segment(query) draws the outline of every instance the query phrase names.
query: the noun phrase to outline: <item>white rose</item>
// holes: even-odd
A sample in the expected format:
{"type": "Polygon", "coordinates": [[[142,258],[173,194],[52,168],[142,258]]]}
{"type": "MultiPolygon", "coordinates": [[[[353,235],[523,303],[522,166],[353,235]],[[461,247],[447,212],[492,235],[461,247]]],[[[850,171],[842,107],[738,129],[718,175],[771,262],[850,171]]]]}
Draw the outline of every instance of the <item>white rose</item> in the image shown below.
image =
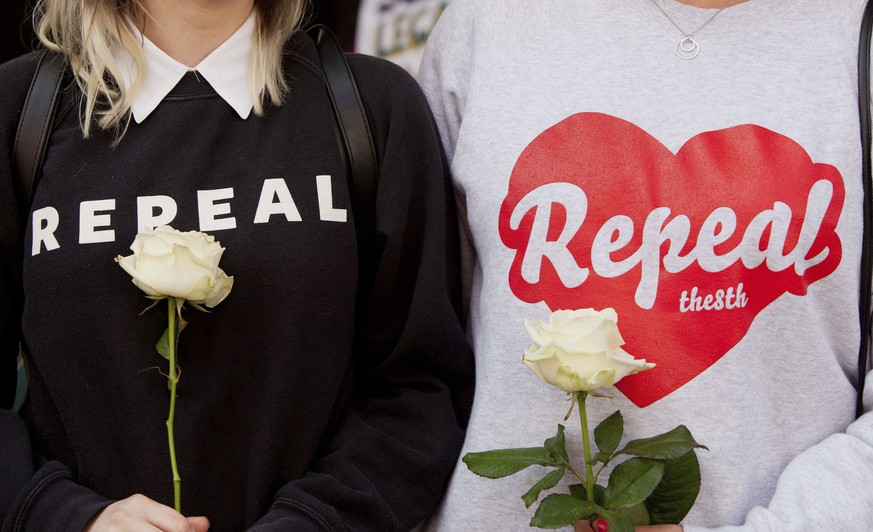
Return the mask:
{"type": "Polygon", "coordinates": [[[543,381],[567,392],[590,391],[600,388],[612,387],[625,376],[655,367],[643,359],[636,359],[621,348],[624,342],[617,328],[617,314],[612,308],[599,311],[591,309],[559,310],[552,314],[548,324],[538,320],[525,320],[525,326],[533,342],[524,354],[523,361],[543,381]]]}
{"type": "Polygon", "coordinates": [[[219,304],[229,293],[233,284],[233,277],[229,277],[218,267],[224,248],[209,235],[197,231],[181,232],[168,226],[162,226],[154,229],[147,229],[137,234],[130,248],[134,253],[126,257],[118,256],[115,260],[133,279],[133,283],[147,294],[158,298],[173,297],[212,308],[219,304]]]}

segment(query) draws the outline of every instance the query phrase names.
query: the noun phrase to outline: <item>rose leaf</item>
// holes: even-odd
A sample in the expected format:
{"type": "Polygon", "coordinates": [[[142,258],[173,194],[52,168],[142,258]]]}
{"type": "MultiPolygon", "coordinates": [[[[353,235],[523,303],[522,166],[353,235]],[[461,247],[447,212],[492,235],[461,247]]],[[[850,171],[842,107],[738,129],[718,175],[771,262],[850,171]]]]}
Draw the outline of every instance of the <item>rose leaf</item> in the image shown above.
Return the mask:
{"type": "Polygon", "coordinates": [[[565,446],[564,426],[559,423],[557,432],[555,436],[544,441],[544,447],[550,454],[554,462],[565,465],[569,465],[569,458],[565,446]]]}
{"type": "Polygon", "coordinates": [[[706,448],[695,441],[689,430],[683,424],[668,432],[651,438],[633,440],[617,453],[622,454],[628,454],[645,458],[668,460],[678,458],[696,448],[706,448]]]}
{"type": "Polygon", "coordinates": [[[522,498],[528,508],[538,499],[542,491],[548,489],[553,488],[561,479],[564,475],[566,468],[562,467],[547,474],[539,481],[527,492],[522,497],[522,498]]]}
{"type": "Polygon", "coordinates": [[[531,527],[548,528],[560,528],[571,525],[578,521],[589,518],[596,514],[605,511],[594,504],[566,494],[552,494],[545,498],[538,507],[530,523],[531,527]]]}
{"type": "Polygon", "coordinates": [[[582,500],[587,500],[587,495],[585,486],[582,484],[573,484],[569,486],[570,494],[573,496],[582,500]]]}
{"type": "Polygon", "coordinates": [[[170,356],[169,347],[169,327],[165,329],[165,330],[160,338],[157,343],[155,347],[157,351],[161,356],[167,360],[169,360],[170,356]]]}
{"type": "MultiPolygon", "coordinates": [[[[569,487],[571,495],[582,500],[587,500],[587,494],[585,486],[582,484],[574,484],[569,487]]],[[[595,503],[602,506],[604,501],[605,487],[595,483],[594,488],[594,499],[595,503]]]]}
{"type": "Polygon", "coordinates": [[[601,452],[597,452],[592,459],[591,464],[593,465],[598,462],[606,464],[612,457],[612,455],[607,453],[601,452]]]}
{"type": "Polygon", "coordinates": [[[542,447],[522,448],[495,450],[465,454],[462,460],[472,472],[483,477],[495,479],[511,475],[532,465],[541,465],[546,466],[555,465],[548,450],[542,447]]]}
{"type": "Polygon", "coordinates": [[[691,509],[697,498],[701,484],[701,477],[698,459],[695,452],[690,452],[682,457],[664,462],[665,467],[662,479],[650,496],[646,499],[645,504],[651,517],[651,524],[673,524],[680,523],[691,509]]]}
{"type": "Polygon", "coordinates": [[[651,494],[662,478],[665,465],[660,461],[641,458],[633,458],[618,465],[611,474],[605,493],[604,505],[608,508],[617,508],[630,507],[641,503],[651,494]]]}
{"type": "Polygon", "coordinates": [[[649,511],[644,503],[640,503],[630,507],[622,508],[618,508],[613,511],[613,513],[619,513],[629,518],[635,526],[643,526],[651,524],[649,511]]]}
{"type": "Polygon", "coordinates": [[[595,441],[600,452],[610,456],[617,448],[621,440],[623,433],[623,418],[619,410],[602,421],[594,430],[594,435],[595,441]]]}

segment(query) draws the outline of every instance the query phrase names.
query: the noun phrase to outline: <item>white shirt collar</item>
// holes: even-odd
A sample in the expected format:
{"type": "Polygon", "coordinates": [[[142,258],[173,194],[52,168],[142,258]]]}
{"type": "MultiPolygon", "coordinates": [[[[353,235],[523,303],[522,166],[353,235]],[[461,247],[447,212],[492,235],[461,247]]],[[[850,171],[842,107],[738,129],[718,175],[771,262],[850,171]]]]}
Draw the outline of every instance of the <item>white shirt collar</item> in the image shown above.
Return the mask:
{"type": "MultiPolygon", "coordinates": [[[[249,85],[249,80],[255,23],[255,17],[253,13],[238,30],[197,65],[192,68],[180,63],[165,53],[134,27],[134,32],[143,44],[143,52],[146,68],[145,74],[132,106],[132,115],[137,124],[143,122],[149,115],[172,90],[188,71],[195,71],[207,81],[218,94],[224,100],[233,108],[242,119],[247,119],[253,107],[253,100],[249,85]]],[[[119,48],[115,52],[121,71],[121,82],[125,88],[130,87],[137,70],[133,58],[127,51],[119,48]]]]}

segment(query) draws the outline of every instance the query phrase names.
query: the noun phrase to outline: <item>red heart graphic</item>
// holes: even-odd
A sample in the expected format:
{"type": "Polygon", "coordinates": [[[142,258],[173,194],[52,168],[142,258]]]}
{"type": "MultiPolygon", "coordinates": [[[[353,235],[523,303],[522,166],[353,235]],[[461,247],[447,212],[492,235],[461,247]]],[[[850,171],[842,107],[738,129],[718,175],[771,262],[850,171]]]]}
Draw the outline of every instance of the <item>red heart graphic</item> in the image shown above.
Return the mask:
{"type": "Polygon", "coordinates": [[[667,396],[711,366],[741,340],[758,313],[785,292],[805,296],[808,286],[833,272],[841,260],[841,241],[835,232],[845,195],[842,177],[833,166],[814,163],[804,149],[791,139],[759,126],[745,125],[696,135],[674,154],[645,131],[626,121],[603,114],[581,113],[569,117],[542,133],[523,151],[512,172],[508,193],[500,210],[499,231],[505,246],[517,250],[509,274],[510,288],[519,299],[532,303],[543,301],[553,310],[615,307],[628,353],[657,363],[657,368],[623,379],[617,387],[640,408],[667,396]]]}

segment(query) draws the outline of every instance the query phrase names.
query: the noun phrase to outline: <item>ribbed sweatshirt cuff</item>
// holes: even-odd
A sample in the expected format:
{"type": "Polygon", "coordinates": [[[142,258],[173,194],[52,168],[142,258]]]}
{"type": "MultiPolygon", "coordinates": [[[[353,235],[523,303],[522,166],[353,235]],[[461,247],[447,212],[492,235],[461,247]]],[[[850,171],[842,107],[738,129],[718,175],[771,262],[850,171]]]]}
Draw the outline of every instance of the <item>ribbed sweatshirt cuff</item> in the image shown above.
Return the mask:
{"type": "Polygon", "coordinates": [[[274,503],[267,514],[256,523],[250,532],[259,532],[293,530],[300,532],[332,532],[344,529],[340,523],[331,523],[326,517],[321,515],[306,504],[300,501],[280,496],[274,503]]]}
{"type": "Polygon", "coordinates": [[[43,467],[38,475],[31,480],[11,510],[3,524],[3,532],[14,532],[60,530],[82,530],[88,521],[98,512],[113,502],[91,490],[72,481],[68,469],[56,462],[52,462],[43,467]]]}

